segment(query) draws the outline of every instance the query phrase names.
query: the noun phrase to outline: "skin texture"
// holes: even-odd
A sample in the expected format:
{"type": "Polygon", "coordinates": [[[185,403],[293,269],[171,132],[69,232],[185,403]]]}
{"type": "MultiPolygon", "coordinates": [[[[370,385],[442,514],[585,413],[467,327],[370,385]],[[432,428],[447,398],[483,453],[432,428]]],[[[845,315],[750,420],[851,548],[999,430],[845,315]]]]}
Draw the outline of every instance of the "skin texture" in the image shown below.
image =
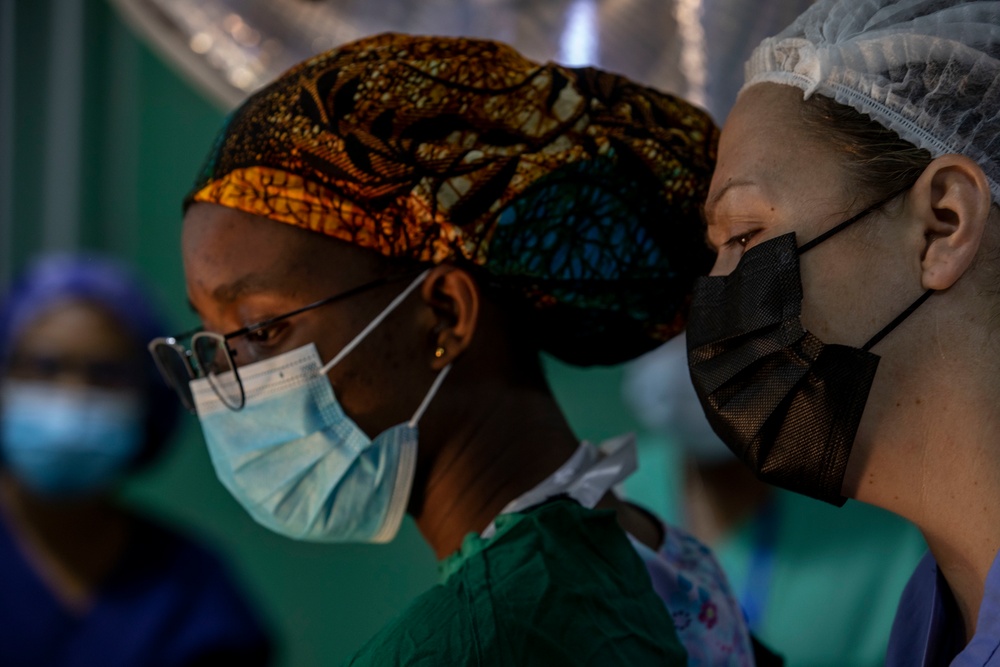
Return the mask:
{"type": "MultiPolygon", "coordinates": [[[[129,520],[127,514],[102,493],[88,497],[63,500],[42,497],[34,493],[6,471],[0,471],[0,507],[27,559],[56,596],[68,607],[83,613],[92,603],[98,586],[119,560],[127,542],[129,520]]],[[[114,318],[95,306],[79,301],[68,301],[52,305],[25,329],[13,346],[12,354],[58,358],[71,368],[76,364],[98,362],[133,364],[141,374],[140,352],[114,318]]],[[[10,379],[51,382],[62,386],[87,386],[87,379],[71,369],[53,377],[41,378],[22,371],[11,371],[7,375],[10,379]]]]}
{"type": "MultiPolygon", "coordinates": [[[[441,369],[452,363],[452,369],[421,420],[417,469],[408,511],[439,558],[456,551],[466,533],[483,531],[507,503],[539,483],[571,456],[578,443],[547,386],[525,382],[511,350],[505,312],[483,297],[474,279],[465,270],[441,264],[363,342],[328,373],[335,394],[349,417],[371,437],[410,418],[441,369]],[[439,345],[445,352],[440,358],[434,355],[439,345]]],[[[189,300],[207,330],[222,333],[233,331],[384,276],[392,265],[374,253],[325,236],[213,204],[193,204],[185,216],[182,245],[189,300]]],[[[271,357],[313,342],[324,362],[330,360],[398,295],[413,276],[292,317],[254,343],[234,342],[239,364],[271,357]]],[[[647,516],[609,495],[601,505],[618,509],[620,520],[630,532],[656,545],[661,537],[647,516]]]]}
{"type": "MultiPolygon", "coordinates": [[[[860,346],[929,288],[939,291],[871,351],[882,357],[853,449],[843,489],[844,495],[885,508],[912,520],[921,529],[958,602],[969,638],[974,631],[986,576],[1000,545],[1000,419],[995,386],[1000,365],[990,320],[997,309],[994,264],[998,243],[988,184],[978,165],[963,156],[947,155],[934,160],[910,190],[876,213],[801,256],[803,325],[825,342],[860,346]]],[[[724,275],[733,270],[745,249],[784,233],[795,232],[799,246],[871,204],[838,154],[802,128],[799,120],[802,92],[795,88],[761,83],[742,94],[723,131],[718,162],[706,208],[709,243],[719,251],[713,275],[724,275]]]]}

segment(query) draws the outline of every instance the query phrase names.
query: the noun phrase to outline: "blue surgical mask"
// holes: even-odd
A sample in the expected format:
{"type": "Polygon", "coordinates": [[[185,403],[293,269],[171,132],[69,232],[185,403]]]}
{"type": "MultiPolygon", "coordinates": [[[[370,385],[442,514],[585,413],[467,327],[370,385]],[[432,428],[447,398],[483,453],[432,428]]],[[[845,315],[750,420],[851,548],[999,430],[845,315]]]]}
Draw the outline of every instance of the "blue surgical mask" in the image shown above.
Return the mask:
{"type": "MultiPolygon", "coordinates": [[[[191,381],[191,388],[213,465],[221,482],[256,521],[275,532],[295,539],[323,542],[389,542],[399,530],[408,502],[416,465],[419,420],[450,368],[446,367],[438,375],[411,419],[382,432],[372,440],[344,413],[325,374],[359,344],[425,278],[422,274],[325,367],[313,343],[238,370],[247,400],[242,410],[234,411],[225,406],[205,378],[191,381]]],[[[227,382],[224,375],[215,381],[227,382]]]]}
{"type": "Polygon", "coordinates": [[[137,455],[143,444],[145,416],[141,399],[135,392],[84,387],[72,387],[49,383],[6,380],[0,396],[0,448],[4,465],[25,485],[39,494],[56,497],[69,497],[85,495],[107,488],[125,471],[137,455]]]}

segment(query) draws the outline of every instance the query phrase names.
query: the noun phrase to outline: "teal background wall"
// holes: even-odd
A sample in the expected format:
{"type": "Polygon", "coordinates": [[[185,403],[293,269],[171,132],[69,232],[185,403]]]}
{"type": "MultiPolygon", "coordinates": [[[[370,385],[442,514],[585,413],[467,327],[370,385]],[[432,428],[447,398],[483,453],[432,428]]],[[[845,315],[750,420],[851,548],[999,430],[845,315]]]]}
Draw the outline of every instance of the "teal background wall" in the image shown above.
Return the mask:
{"type": "MultiPolygon", "coordinates": [[[[186,308],[179,252],[180,203],[224,115],[169,68],[128,30],[103,0],[0,0],[0,284],[5,284],[22,264],[41,249],[102,249],[133,261],[154,287],[179,331],[195,323],[186,308]]],[[[225,557],[279,640],[279,667],[307,667],[339,664],[408,601],[435,581],[435,560],[409,519],[393,544],[376,546],[331,546],[297,543],[272,534],[254,524],[215,479],[196,424],[188,419],[174,447],[159,467],[128,483],[123,492],[126,501],[208,542],[225,557]]],[[[620,368],[579,371],[551,361],[550,378],[579,436],[599,440],[634,428],[619,400],[620,368]]]]}

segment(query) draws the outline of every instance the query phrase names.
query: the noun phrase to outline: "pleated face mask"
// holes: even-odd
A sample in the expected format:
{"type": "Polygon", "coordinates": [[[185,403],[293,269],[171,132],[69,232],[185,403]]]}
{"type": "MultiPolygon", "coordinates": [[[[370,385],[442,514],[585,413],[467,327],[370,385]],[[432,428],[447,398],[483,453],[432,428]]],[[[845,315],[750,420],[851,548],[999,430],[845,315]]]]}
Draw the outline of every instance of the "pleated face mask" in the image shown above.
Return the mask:
{"type": "Polygon", "coordinates": [[[123,475],[143,447],[146,413],[142,398],[135,391],[59,385],[58,383],[9,379],[0,384],[0,459],[16,477],[35,492],[49,497],[76,498],[105,490],[123,475]]]}
{"type": "Polygon", "coordinates": [[[869,350],[934,293],[930,289],[860,348],[824,343],[803,328],[800,318],[803,299],[798,257],[883,205],[888,197],[799,248],[792,232],[764,242],[744,252],[736,269],[728,276],[700,278],[696,285],[687,333],[689,367],[696,392],[713,430],[762,481],[840,506],[845,502],[841,489],[853,444],[880,358],[869,350]]]}
{"type": "MultiPolygon", "coordinates": [[[[206,378],[191,381],[192,393],[213,465],[221,482],[256,521],[275,532],[295,539],[323,542],[388,542],[397,534],[407,506],[415,470],[418,439],[417,424],[451,366],[444,368],[438,375],[411,420],[383,431],[372,440],[347,416],[337,400],[326,373],[348,353],[425,277],[424,273],[325,367],[314,344],[310,344],[269,359],[239,368],[247,402],[239,412],[226,407],[206,378]]],[[[213,379],[225,383],[225,375],[213,379]]]]}

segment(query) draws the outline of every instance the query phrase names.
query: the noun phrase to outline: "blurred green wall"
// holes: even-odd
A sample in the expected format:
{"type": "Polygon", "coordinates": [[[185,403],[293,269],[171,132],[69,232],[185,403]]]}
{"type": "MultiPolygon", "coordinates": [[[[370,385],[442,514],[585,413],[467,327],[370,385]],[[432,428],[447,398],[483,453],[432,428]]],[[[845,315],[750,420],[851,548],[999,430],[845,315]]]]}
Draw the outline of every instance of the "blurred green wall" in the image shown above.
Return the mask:
{"type": "MultiPolygon", "coordinates": [[[[0,0],[0,77],[0,109],[12,106],[0,152],[11,170],[0,191],[8,194],[0,204],[0,283],[4,282],[33,254],[44,249],[92,248],[112,252],[133,261],[156,288],[178,331],[194,323],[186,308],[179,252],[180,203],[222,119],[222,114],[134,37],[102,0],[0,0]],[[74,5],[80,16],[61,14],[74,5]]],[[[338,664],[413,597],[433,583],[436,573],[433,557],[409,519],[393,544],[378,546],[328,546],[299,543],[273,535],[253,523],[215,479],[195,422],[189,419],[166,461],[125,488],[126,500],[206,540],[231,561],[233,569],[279,639],[279,666],[307,667],[338,664]]],[[[597,440],[631,429],[633,424],[619,402],[620,369],[581,371],[553,362],[549,365],[552,381],[579,436],[597,440]]]]}

